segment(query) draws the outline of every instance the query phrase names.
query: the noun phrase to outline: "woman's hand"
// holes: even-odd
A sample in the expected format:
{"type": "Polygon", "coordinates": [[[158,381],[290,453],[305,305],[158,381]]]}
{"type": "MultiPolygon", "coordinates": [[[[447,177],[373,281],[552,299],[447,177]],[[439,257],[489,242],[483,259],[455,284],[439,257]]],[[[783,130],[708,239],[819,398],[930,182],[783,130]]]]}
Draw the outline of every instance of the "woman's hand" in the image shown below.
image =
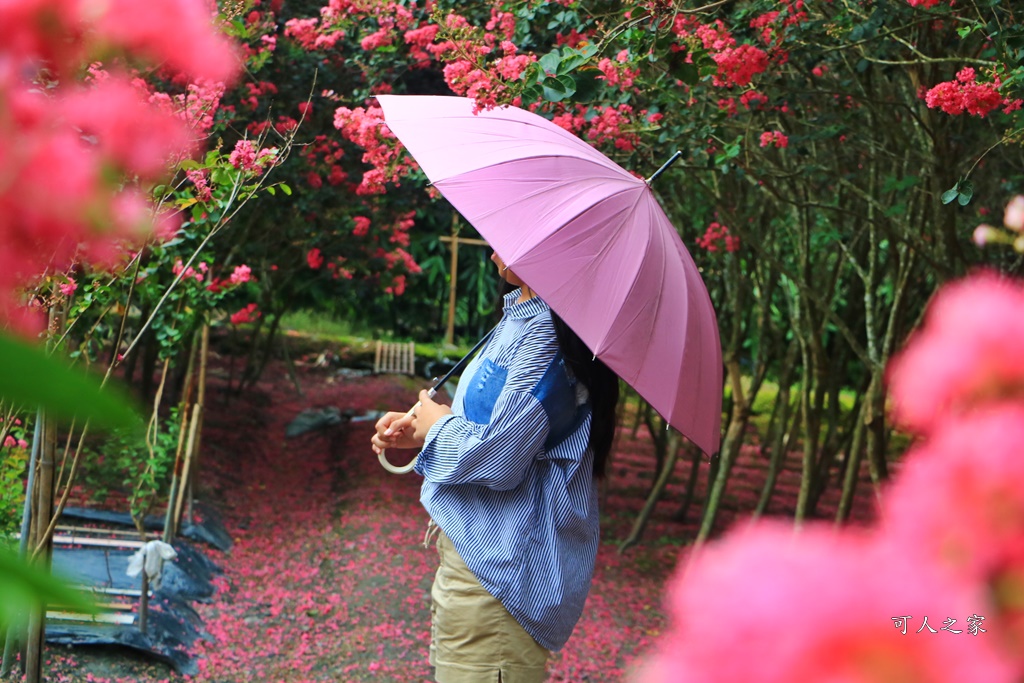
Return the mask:
{"type": "Polygon", "coordinates": [[[414,439],[412,423],[414,419],[411,413],[389,412],[378,420],[375,426],[376,432],[371,439],[371,445],[374,452],[378,455],[384,450],[392,448],[406,449],[419,447],[423,443],[422,439],[418,442],[414,439]]]}
{"type": "Polygon", "coordinates": [[[388,412],[375,424],[376,432],[371,439],[372,450],[378,455],[384,450],[391,448],[405,449],[422,447],[428,431],[439,418],[452,412],[449,406],[437,403],[431,399],[427,390],[422,390],[419,396],[421,403],[408,413],[388,412]]]}
{"type": "Polygon", "coordinates": [[[443,416],[453,412],[449,406],[433,401],[427,390],[422,390],[419,395],[420,405],[414,411],[412,426],[414,431],[413,436],[422,445],[430,428],[443,416]]]}

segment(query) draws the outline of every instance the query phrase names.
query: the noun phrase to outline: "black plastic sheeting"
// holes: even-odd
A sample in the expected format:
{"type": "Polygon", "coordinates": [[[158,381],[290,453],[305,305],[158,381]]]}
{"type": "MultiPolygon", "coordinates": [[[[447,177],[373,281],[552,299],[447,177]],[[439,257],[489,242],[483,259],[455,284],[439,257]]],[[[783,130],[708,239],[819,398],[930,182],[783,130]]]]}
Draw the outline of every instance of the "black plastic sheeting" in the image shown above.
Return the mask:
{"type": "MultiPolygon", "coordinates": [[[[201,618],[189,603],[210,601],[215,592],[212,579],[222,571],[207,555],[187,540],[177,538],[172,544],[178,556],[175,560],[164,564],[159,588],[150,593],[147,632],[143,634],[136,623],[120,625],[107,623],[50,619],[47,624],[46,637],[49,643],[75,645],[120,645],[140,651],[168,663],[178,672],[185,675],[197,675],[198,668],[191,654],[196,640],[207,637],[201,618]]],[[[130,577],[125,573],[135,548],[83,546],[55,546],[53,554],[54,572],[76,584],[99,589],[134,590],[141,588],[141,577],[130,577]]],[[[102,534],[103,528],[134,526],[129,514],[73,508],[64,510],[65,521],[74,520],[99,525],[95,532],[102,534]]],[[[197,536],[217,547],[230,548],[231,541],[217,515],[207,508],[199,516],[203,523],[188,527],[197,536]]],[[[147,529],[160,530],[164,520],[153,517],[146,520],[147,529]]],[[[138,604],[138,597],[116,596],[118,601],[138,604]]],[[[129,614],[137,619],[137,609],[129,614]]]]}
{"type": "MultiPolygon", "coordinates": [[[[218,513],[206,506],[196,505],[196,516],[200,521],[184,526],[180,531],[180,535],[193,540],[201,541],[225,552],[231,549],[233,542],[224,526],[218,513]]],[[[89,509],[85,508],[66,507],[61,516],[65,519],[134,528],[134,523],[129,513],[89,509]]],[[[164,527],[164,518],[150,515],[145,518],[143,525],[147,531],[162,531],[164,527]]]]}
{"type": "Polygon", "coordinates": [[[286,426],[285,436],[291,438],[308,432],[315,431],[339,424],[352,416],[350,412],[343,413],[340,409],[334,406],[329,406],[321,408],[310,408],[302,411],[286,426]]]}
{"type": "Polygon", "coordinates": [[[64,645],[115,645],[128,647],[154,657],[171,665],[178,673],[189,676],[198,674],[198,666],[191,654],[192,647],[199,638],[209,638],[198,614],[186,603],[157,594],[149,602],[147,633],[143,634],[136,624],[122,625],[87,622],[48,621],[46,628],[46,639],[48,643],[64,645]]]}

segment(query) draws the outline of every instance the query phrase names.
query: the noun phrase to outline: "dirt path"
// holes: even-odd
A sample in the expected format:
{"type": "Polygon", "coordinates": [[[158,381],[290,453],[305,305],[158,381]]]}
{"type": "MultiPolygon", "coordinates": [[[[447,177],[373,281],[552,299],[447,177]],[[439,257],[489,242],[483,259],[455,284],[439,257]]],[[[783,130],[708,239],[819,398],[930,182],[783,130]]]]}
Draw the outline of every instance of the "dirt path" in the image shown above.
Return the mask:
{"type": "MultiPolygon", "coordinates": [[[[286,440],[285,427],[304,408],[332,406],[358,414],[410,404],[420,383],[404,378],[352,377],[325,370],[306,370],[299,377],[306,396],[300,398],[281,367],[270,367],[256,389],[227,403],[221,380],[214,377],[204,432],[202,469],[203,497],[221,510],[236,544],[229,554],[210,553],[224,568],[213,603],[198,606],[211,639],[201,645],[198,682],[239,683],[246,681],[430,681],[427,653],[429,630],[429,589],[436,561],[435,551],[421,546],[428,517],[418,503],[419,477],[384,473],[367,445],[373,422],[347,423],[286,440]]],[[[694,520],[685,526],[670,521],[674,503],[662,503],[641,544],[624,556],[618,553],[617,541],[625,536],[653,476],[649,442],[642,433],[634,440],[623,434],[610,475],[595,581],[581,621],[570,643],[550,665],[551,681],[594,682],[623,680],[630,665],[655,639],[664,625],[660,607],[662,587],[694,532],[694,520]]],[[[52,651],[47,680],[104,682],[182,680],[167,669],[121,652],[81,649],[70,653],[52,651]]],[[[722,519],[723,526],[735,517],[735,507],[749,505],[749,493],[759,485],[757,457],[748,452],[746,473],[722,519]]],[[[680,464],[669,498],[680,494],[689,468],[680,464]]],[[[702,482],[692,516],[703,499],[702,482]]],[[[788,503],[784,496],[776,508],[784,510],[788,503]]]]}

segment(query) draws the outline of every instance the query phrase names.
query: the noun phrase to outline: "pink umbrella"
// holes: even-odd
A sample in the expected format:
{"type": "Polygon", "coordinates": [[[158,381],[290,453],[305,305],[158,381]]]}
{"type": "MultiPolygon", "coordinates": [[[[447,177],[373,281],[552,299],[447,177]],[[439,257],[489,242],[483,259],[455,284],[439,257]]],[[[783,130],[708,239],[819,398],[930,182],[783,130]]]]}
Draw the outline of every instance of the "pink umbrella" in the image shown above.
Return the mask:
{"type": "Polygon", "coordinates": [[[512,106],[475,113],[472,99],[451,97],[378,95],[387,125],[411,153],[436,188],[481,233],[510,269],[538,293],[599,357],[675,427],[709,455],[719,449],[722,393],[722,358],[716,315],[697,267],[646,181],[633,176],[582,140],[540,116],[512,106]]]}

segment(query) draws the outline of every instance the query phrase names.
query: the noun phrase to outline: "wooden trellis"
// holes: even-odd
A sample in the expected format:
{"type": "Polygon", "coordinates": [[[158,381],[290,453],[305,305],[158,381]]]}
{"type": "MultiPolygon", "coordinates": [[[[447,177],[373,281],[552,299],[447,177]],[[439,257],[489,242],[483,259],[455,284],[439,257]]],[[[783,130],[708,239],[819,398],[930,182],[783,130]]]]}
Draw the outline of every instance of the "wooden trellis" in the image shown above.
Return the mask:
{"type": "Polygon", "coordinates": [[[378,340],[376,344],[374,367],[374,374],[389,373],[411,375],[415,374],[415,346],[413,342],[401,343],[391,343],[378,340]]]}

